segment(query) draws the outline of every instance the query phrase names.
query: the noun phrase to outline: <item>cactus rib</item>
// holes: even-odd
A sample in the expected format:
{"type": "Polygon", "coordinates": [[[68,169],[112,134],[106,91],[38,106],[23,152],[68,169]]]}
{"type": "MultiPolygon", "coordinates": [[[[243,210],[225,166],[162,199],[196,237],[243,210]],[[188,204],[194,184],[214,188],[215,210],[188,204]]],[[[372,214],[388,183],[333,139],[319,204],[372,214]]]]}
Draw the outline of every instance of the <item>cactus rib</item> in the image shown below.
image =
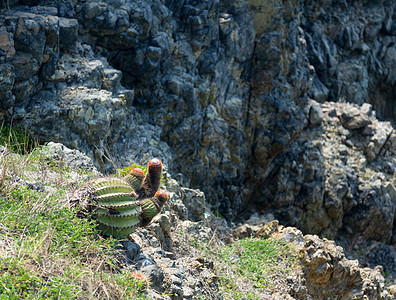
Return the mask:
{"type": "Polygon", "coordinates": [[[105,204],[110,202],[129,201],[134,200],[137,198],[135,194],[129,193],[111,193],[111,194],[96,196],[93,199],[97,201],[100,204],[105,204]]]}
{"type": "Polygon", "coordinates": [[[103,225],[105,225],[112,228],[121,229],[129,228],[136,225],[140,222],[139,218],[138,218],[134,215],[127,217],[123,217],[123,216],[119,218],[118,219],[116,215],[112,216],[104,215],[99,215],[101,216],[97,216],[96,220],[103,225]]]}

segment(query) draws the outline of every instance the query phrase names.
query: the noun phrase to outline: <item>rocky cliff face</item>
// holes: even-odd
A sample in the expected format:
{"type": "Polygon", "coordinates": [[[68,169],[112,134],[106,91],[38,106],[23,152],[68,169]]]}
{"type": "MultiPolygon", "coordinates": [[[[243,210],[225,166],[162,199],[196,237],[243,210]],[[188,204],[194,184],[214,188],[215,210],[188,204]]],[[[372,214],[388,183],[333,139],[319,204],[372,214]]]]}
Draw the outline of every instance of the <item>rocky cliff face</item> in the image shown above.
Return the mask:
{"type": "Polygon", "coordinates": [[[204,190],[210,207],[230,219],[247,217],[250,212],[272,213],[285,224],[297,226],[306,232],[364,242],[375,240],[384,245],[396,245],[395,132],[391,122],[395,121],[396,41],[395,1],[269,1],[263,0],[181,1],[43,1],[13,0],[3,5],[0,16],[0,114],[3,119],[20,123],[42,141],[58,141],[87,153],[102,170],[112,169],[114,163],[124,166],[134,161],[145,163],[149,157],[158,156],[184,184],[204,190]]]}

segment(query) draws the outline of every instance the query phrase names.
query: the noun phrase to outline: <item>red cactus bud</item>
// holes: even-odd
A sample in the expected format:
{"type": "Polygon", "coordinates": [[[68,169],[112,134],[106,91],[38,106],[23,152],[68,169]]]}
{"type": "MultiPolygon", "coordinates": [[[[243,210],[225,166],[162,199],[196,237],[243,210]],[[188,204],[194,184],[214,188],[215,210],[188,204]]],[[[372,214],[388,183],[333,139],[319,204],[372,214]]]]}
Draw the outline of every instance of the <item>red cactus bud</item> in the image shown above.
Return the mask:
{"type": "Polygon", "coordinates": [[[149,172],[161,172],[162,170],[162,163],[158,158],[154,158],[150,160],[148,164],[149,172]]]}
{"type": "Polygon", "coordinates": [[[138,178],[139,178],[143,179],[144,175],[144,173],[142,169],[138,168],[135,168],[131,170],[130,173],[132,175],[138,178]]]}
{"type": "Polygon", "coordinates": [[[162,190],[160,190],[156,192],[155,197],[159,198],[161,201],[161,202],[165,203],[168,199],[168,197],[169,197],[167,192],[162,190]]]}
{"type": "Polygon", "coordinates": [[[155,158],[150,160],[148,164],[148,170],[146,175],[143,181],[141,188],[137,191],[141,199],[142,198],[150,198],[154,196],[160,185],[162,170],[162,165],[161,161],[157,158],[155,158]]]}

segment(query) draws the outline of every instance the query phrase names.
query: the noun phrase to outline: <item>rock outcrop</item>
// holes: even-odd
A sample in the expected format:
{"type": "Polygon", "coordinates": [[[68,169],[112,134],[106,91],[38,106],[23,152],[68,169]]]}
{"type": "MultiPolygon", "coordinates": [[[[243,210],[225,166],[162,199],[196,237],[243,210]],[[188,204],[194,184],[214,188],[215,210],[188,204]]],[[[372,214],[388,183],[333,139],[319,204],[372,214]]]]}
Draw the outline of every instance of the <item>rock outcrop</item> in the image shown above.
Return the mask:
{"type": "Polygon", "coordinates": [[[160,153],[173,172],[183,172],[186,182],[194,186],[204,186],[210,203],[231,219],[250,196],[250,189],[244,189],[245,181],[255,186],[257,176],[265,171],[272,159],[286,148],[306,122],[303,112],[297,103],[310,87],[308,59],[304,53],[304,38],[298,26],[301,7],[290,8],[291,2],[280,6],[264,2],[273,7],[266,16],[267,22],[258,22],[263,6],[245,1],[207,1],[203,3],[170,1],[108,2],[87,1],[62,3],[55,5],[15,8],[3,12],[2,67],[7,75],[2,81],[0,90],[5,99],[1,113],[3,117],[21,122],[43,141],[56,140],[89,153],[103,170],[112,167],[109,156],[122,165],[140,159],[141,145],[149,143],[154,149],[149,153],[155,155],[160,153]],[[35,28],[37,36],[19,34],[35,28]],[[285,45],[281,36],[291,36],[285,45]],[[185,164],[170,164],[183,159],[185,164]],[[24,28],[25,23],[32,27],[24,28]],[[269,39],[267,30],[271,30],[269,39]]]}
{"type": "Polygon", "coordinates": [[[377,1],[330,1],[319,2],[312,1],[304,1],[304,8],[302,24],[306,37],[309,60],[316,70],[313,88],[310,93],[311,97],[320,102],[328,100],[335,101],[342,100],[359,104],[372,103],[380,116],[394,120],[395,116],[394,102],[396,73],[395,72],[396,55],[395,40],[395,2],[383,0],[377,1]]]}
{"type": "Polygon", "coordinates": [[[304,247],[302,251],[303,255],[302,261],[307,287],[308,293],[316,299],[391,299],[387,292],[383,292],[385,284],[385,280],[380,267],[375,269],[365,268],[360,268],[357,260],[349,260],[345,257],[342,247],[336,245],[333,241],[329,241],[325,239],[321,240],[316,236],[309,235],[304,237],[305,241],[304,247]]]}
{"type": "Polygon", "coordinates": [[[394,224],[396,201],[394,174],[395,161],[395,131],[389,122],[381,122],[377,120],[371,106],[367,104],[360,107],[353,104],[325,102],[320,108],[323,121],[320,126],[310,127],[301,134],[298,140],[276,159],[266,179],[262,183],[262,189],[254,195],[254,211],[260,210],[273,213],[283,223],[300,228],[305,232],[320,234],[333,238],[340,234],[345,234],[365,240],[375,240],[395,244],[394,224]]]}
{"type": "MultiPolygon", "coordinates": [[[[358,248],[366,249],[365,243],[378,242],[378,251],[368,261],[378,260],[384,252],[391,261],[396,240],[395,218],[396,196],[394,179],[396,138],[394,127],[395,116],[396,22],[394,1],[313,1],[307,0],[269,1],[263,0],[157,1],[46,1],[11,0],[0,5],[0,49],[0,115],[3,120],[21,124],[42,142],[55,141],[88,154],[100,170],[106,171],[135,162],[143,164],[151,157],[160,157],[172,173],[185,187],[185,194],[201,201],[204,197],[192,189],[201,188],[205,194],[206,205],[230,220],[248,218],[251,212],[271,213],[283,224],[299,227],[304,232],[349,241],[358,248]]],[[[177,212],[194,220],[203,212],[203,206],[187,209],[180,205],[177,212]]]]}
{"type": "Polygon", "coordinates": [[[289,147],[309,122],[317,122],[306,95],[320,102],[342,99],[360,104],[371,101],[382,116],[391,116],[391,98],[394,79],[394,4],[386,1],[348,3],[328,0],[322,6],[309,1],[207,1],[203,3],[192,1],[122,1],[46,2],[10,1],[11,10],[3,10],[1,16],[0,62],[3,78],[0,82],[1,117],[21,122],[43,141],[56,140],[87,152],[103,170],[112,168],[111,159],[124,166],[134,160],[145,160],[140,155],[143,147],[149,148],[148,154],[162,157],[173,173],[182,172],[188,185],[204,188],[210,204],[228,218],[234,218],[240,208],[254,200],[269,172],[272,161],[289,147]],[[19,4],[31,6],[11,8],[19,4]],[[179,164],[172,161],[185,161],[179,164]]]}

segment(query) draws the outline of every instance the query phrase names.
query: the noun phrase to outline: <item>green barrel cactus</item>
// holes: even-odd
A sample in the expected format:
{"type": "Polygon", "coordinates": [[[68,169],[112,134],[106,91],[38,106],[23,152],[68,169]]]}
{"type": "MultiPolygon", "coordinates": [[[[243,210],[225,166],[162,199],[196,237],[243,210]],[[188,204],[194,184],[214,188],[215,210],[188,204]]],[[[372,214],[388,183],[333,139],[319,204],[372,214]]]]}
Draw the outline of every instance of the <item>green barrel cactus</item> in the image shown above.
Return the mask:
{"type": "Polygon", "coordinates": [[[132,169],[130,173],[123,178],[106,177],[102,178],[98,178],[91,181],[76,193],[72,200],[73,203],[78,203],[81,209],[79,215],[89,216],[95,219],[98,224],[97,228],[105,235],[112,235],[116,237],[126,236],[135,231],[135,227],[148,225],[154,216],[158,214],[168,199],[168,195],[165,191],[159,190],[162,171],[162,164],[160,160],[155,158],[149,161],[146,176],[141,169],[137,168],[132,169]]]}

